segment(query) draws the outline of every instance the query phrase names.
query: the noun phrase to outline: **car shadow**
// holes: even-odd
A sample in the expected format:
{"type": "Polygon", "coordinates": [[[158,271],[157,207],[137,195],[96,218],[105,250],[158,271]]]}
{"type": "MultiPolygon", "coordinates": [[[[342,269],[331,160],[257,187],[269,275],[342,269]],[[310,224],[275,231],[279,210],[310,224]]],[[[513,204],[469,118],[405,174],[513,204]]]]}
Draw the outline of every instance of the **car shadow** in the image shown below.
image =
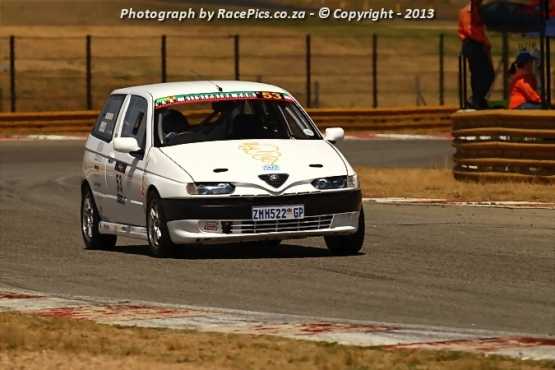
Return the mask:
{"type": "MultiPolygon", "coordinates": [[[[178,246],[175,255],[170,258],[177,259],[264,259],[277,258],[281,259],[294,258],[311,258],[334,257],[326,248],[306,246],[294,244],[283,243],[278,246],[266,246],[260,243],[243,243],[241,244],[211,245],[195,246],[178,246]]],[[[116,247],[110,252],[119,253],[151,256],[147,245],[121,245],[116,247]]]]}

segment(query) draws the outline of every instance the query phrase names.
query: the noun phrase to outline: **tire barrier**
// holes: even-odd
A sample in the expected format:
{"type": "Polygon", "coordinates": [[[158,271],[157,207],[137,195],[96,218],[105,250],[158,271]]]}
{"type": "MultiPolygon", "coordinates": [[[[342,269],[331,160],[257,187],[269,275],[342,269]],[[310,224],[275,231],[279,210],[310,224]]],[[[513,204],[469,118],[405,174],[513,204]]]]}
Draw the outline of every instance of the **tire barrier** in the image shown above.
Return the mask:
{"type": "MultiPolygon", "coordinates": [[[[370,130],[374,131],[427,130],[435,130],[448,131],[451,127],[451,114],[457,110],[453,107],[428,107],[420,108],[381,109],[311,109],[307,110],[320,129],[340,126],[349,131],[355,131],[370,130]]],[[[73,111],[71,112],[39,112],[17,113],[0,113],[0,135],[44,134],[73,133],[85,133],[90,131],[99,113],[98,111],[73,111]]],[[[190,114],[191,118],[196,114],[190,114]]]]}
{"type": "Polygon", "coordinates": [[[555,182],[555,112],[547,111],[510,111],[501,110],[493,111],[459,112],[452,116],[453,124],[453,143],[456,149],[456,153],[454,157],[454,175],[456,179],[465,180],[515,180],[555,182]]]}

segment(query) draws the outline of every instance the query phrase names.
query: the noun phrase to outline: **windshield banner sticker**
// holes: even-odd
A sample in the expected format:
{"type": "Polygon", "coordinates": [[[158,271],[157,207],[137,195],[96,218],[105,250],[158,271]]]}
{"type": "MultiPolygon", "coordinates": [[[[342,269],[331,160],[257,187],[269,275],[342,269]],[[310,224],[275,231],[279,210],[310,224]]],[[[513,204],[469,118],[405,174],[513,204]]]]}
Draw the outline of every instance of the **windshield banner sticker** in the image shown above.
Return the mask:
{"type": "Polygon", "coordinates": [[[285,93],[269,92],[243,92],[239,91],[237,92],[225,92],[203,93],[178,95],[159,98],[155,100],[155,108],[158,109],[174,105],[189,104],[198,104],[222,101],[239,100],[272,100],[277,101],[281,100],[294,101],[293,97],[285,93]]]}

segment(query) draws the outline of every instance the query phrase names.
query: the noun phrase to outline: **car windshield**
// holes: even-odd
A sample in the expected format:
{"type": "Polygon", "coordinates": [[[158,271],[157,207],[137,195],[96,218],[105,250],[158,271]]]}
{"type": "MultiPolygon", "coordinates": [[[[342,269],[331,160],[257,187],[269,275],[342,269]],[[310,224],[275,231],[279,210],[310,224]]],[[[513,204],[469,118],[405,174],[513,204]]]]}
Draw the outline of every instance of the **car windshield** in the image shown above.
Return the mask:
{"type": "Polygon", "coordinates": [[[254,97],[235,99],[211,99],[195,98],[170,97],[156,100],[155,119],[155,146],[167,146],[210,141],[253,139],[288,139],[311,140],[321,139],[320,134],[306,115],[293,100],[284,98],[285,94],[269,93],[255,93],[254,97]],[[263,98],[261,94],[271,94],[269,98],[263,98]]]}

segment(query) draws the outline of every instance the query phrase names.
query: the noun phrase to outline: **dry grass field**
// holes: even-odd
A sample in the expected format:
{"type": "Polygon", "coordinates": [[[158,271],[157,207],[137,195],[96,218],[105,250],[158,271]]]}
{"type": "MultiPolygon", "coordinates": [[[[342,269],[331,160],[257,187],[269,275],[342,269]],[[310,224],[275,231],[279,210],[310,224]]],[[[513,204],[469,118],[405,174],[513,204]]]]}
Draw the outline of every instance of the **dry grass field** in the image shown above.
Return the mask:
{"type": "MultiPolygon", "coordinates": [[[[438,103],[439,71],[438,45],[440,32],[445,34],[445,68],[446,104],[457,104],[458,41],[453,13],[461,1],[420,1],[421,6],[437,6],[440,19],[430,22],[406,22],[351,24],[310,20],[303,22],[228,22],[198,23],[119,21],[119,9],[130,4],[135,8],[166,9],[179,9],[192,5],[187,2],[163,1],[100,1],[38,1],[16,2],[12,0],[2,0],[0,25],[0,110],[7,111],[9,101],[8,36],[16,35],[16,73],[17,107],[18,111],[81,109],[85,108],[85,35],[92,35],[92,87],[94,108],[99,108],[108,92],[117,87],[160,81],[160,35],[167,34],[168,80],[213,79],[234,79],[234,52],[232,34],[240,34],[241,78],[278,84],[293,92],[301,102],[306,103],[305,34],[312,34],[312,78],[313,102],[323,107],[366,107],[372,104],[371,55],[371,37],[374,32],[379,36],[378,86],[379,105],[384,107],[416,105],[418,95],[422,104],[433,105],[438,103]],[[42,14],[39,19],[32,14],[42,14]]],[[[330,7],[344,5],[359,9],[366,6],[365,1],[326,1],[330,7]]],[[[500,37],[492,34],[496,64],[500,58],[500,37]]],[[[515,36],[512,45],[513,52],[528,43],[515,36]]],[[[390,4],[384,1],[370,2],[371,7],[390,4]]],[[[494,97],[498,98],[502,83],[499,78],[494,97]]],[[[224,2],[208,1],[213,6],[221,6],[224,2]]],[[[318,5],[319,1],[309,1],[300,4],[318,5]]],[[[240,0],[225,4],[241,6],[240,0]]],[[[295,2],[272,2],[288,6],[295,2]]],[[[400,7],[410,3],[402,0],[400,7]]]]}
{"type": "Polygon", "coordinates": [[[379,169],[364,167],[358,167],[357,171],[359,175],[364,196],[369,197],[397,197],[446,199],[452,201],[518,201],[541,202],[555,202],[555,195],[552,185],[526,182],[488,182],[486,186],[479,182],[456,181],[450,169],[379,169]]]}
{"type": "Polygon", "coordinates": [[[542,362],[524,361],[493,356],[487,357],[481,355],[455,352],[438,352],[411,350],[389,351],[379,348],[362,348],[301,341],[265,336],[231,335],[168,330],[115,327],[95,324],[89,321],[38,317],[11,313],[0,313],[0,369],[29,369],[46,370],[64,368],[85,370],[106,369],[197,369],[201,370],[226,369],[304,370],[319,369],[339,370],[343,369],[356,370],[384,369],[399,370],[438,370],[442,369],[459,370],[533,370],[554,369],[555,363],[546,361],[542,362]]]}
{"type": "MultiPolygon", "coordinates": [[[[107,93],[115,88],[135,84],[160,82],[160,34],[167,34],[167,66],[168,80],[213,79],[234,79],[234,52],[232,34],[240,34],[240,70],[242,79],[274,83],[285,87],[306,103],[305,29],[276,27],[261,25],[218,27],[191,25],[185,28],[148,26],[123,27],[109,26],[64,26],[62,33],[59,27],[47,26],[25,27],[10,26],[2,28],[0,36],[0,57],[7,65],[8,51],[8,35],[16,35],[16,76],[19,111],[70,109],[83,108],[85,100],[85,34],[92,34],[92,69],[94,106],[99,107],[107,93]]],[[[338,32],[330,34],[328,30],[312,29],[312,70],[313,94],[318,96],[319,105],[326,107],[359,107],[372,105],[371,68],[371,35],[341,33],[338,26],[338,32]]],[[[402,37],[382,32],[379,41],[380,54],[379,93],[380,106],[416,105],[418,77],[423,96],[428,104],[438,104],[438,81],[437,32],[430,30],[419,48],[415,48],[414,36],[402,37]]],[[[458,42],[454,37],[448,37],[448,55],[446,59],[447,87],[447,104],[456,104],[456,50],[458,42]]],[[[6,72],[0,80],[4,94],[4,105],[7,105],[8,77],[6,72]]]]}

